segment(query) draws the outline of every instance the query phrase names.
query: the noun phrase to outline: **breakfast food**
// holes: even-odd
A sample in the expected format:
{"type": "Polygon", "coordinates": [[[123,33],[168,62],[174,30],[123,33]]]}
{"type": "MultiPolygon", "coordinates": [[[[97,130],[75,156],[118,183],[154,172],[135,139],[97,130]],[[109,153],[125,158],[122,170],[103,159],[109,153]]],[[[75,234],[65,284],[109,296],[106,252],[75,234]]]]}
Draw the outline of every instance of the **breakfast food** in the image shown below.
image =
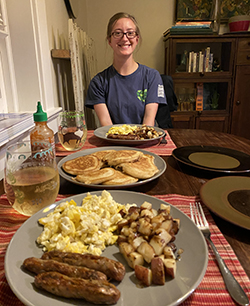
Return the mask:
{"type": "Polygon", "coordinates": [[[150,178],[158,172],[158,168],[155,166],[154,161],[154,156],[150,155],[144,154],[140,159],[132,163],[128,162],[122,163],[117,166],[126,174],[139,179],[146,179],[150,178]]]}
{"type": "Polygon", "coordinates": [[[176,247],[173,241],[175,240],[175,236],[178,232],[180,224],[180,219],[173,219],[170,213],[170,205],[161,204],[160,208],[158,211],[152,208],[152,203],[145,202],[139,207],[131,207],[128,212],[118,224],[118,229],[120,234],[117,241],[120,250],[130,267],[135,270],[135,274],[144,286],[150,286],[152,283],[156,285],[164,285],[165,281],[165,275],[167,274],[174,278],[176,274],[176,254],[175,256],[176,247]]]}
{"type": "Polygon", "coordinates": [[[77,266],[82,266],[91,269],[99,271],[105,274],[108,278],[113,280],[120,281],[124,278],[125,272],[125,268],[120,262],[104,257],[95,255],[87,254],[83,254],[67,252],[51,251],[53,252],[47,252],[42,255],[42,259],[52,259],[57,261],[66,263],[77,266]]]}
{"type": "Polygon", "coordinates": [[[86,301],[91,302],[97,304],[105,304],[110,305],[114,304],[119,300],[120,296],[120,291],[112,284],[107,281],[99,280],[89,280],[77,278],[72,278],[57,272],[45,272],[35,276],[35,286],[43,289],[58,296],[69,298],[85,299],[86,301]]]}
{"type": "Polygon", "coordinates": [[[74,178],[73,179],[77,181],[82,182],[86,184],[100,184],[105,183],[105,181],[113,179],[115,176],[115,169],[111,168],[102,168],[104,169],[94,170],[96,171],[87,172],[84,174],[80,174],[78,175],[74,178]]]}
{"type": "Polygon", "coordinates": [[[109,153],[111,153],[115,151],[116,150],[104,150],[102,151],[98,151],[91,154],[89,155],[94,156],[95,156],[99,159],[101,163],[101,167],[105,166],[105,161],[104,163],[103,158],[109,153]]]}
{"type": "Polygon", "coordinates": [[[116,166],[124,162],[129,162],[131,163],[136,161],[144,154],[140,151],[134,150],[119,150],[108,154],[102,158],[109,166],[116,166]]]}
{"type": "Polygon", "coordinates": [[[32,257],[25,259],[23,263],[23,267],[33,273],[37,274],[54,271],[55,272],[61,273],[70,277],[82,278],[86,279],[107,280],[107,276],[103,273],[102,272],[87,268],[88,267],[83,267],[69,264],[57,261],[51,259],[45,260],[33,257],[32,257]]]}
{"type": "Polygon", "coordinates": [[[107,138],[117,139],[132,140],[137,140],[154,139],[160,137],[158,136],[163,136],[163,132],[157,132],[154,127],[146,126],[145,124],[141,126],[133,125],[135,126],[133,126],[125,124],[124,125],[118,126],[113,126],[108,130],[107,134],[107,138]]]}
{"type": "Polygon", "coordinates": [[[76,175],[76,176],[71,178],[77,182],[81,182],[85,184],[89,184],[118,185],[123,185],[135,183],[140,179],[147,179],[153,177],[159,170],[154,162],[154,156],[149,154],[145,154],[141,151],[137,150],[125,150],[108,150],[98,151],[94,153],[66,161],[62,166],[65,172],[76,175]],[[100,160],[98,162],[92,158],[100,160]]]}
{"type": "Polygon", "coordinates": [[[129,175],[127,175],[119,171],[114,169],[115,173],[115,176],[113,178],[106,181],[101,184],[106,185],[123,185],[130,184],[134,183],[138,181],[138,178],[133,177],[129,175]]]}
{"type": "Polygon", "coordinates": [[[70,160],[66,161],[62,166],[63,170],[68,173],[73,175],[87,173],[85,172],[90,172],[95,170],[99,170],[101,168],[102,164],[99,158],[93,155],[86,155],[70,160]]]}
{"type": "Polygon", "coordinates": [[[43,251],[48,251],[57,250],[66,252],[85,253],[89,253],[95,255],[100,255],[106,246],[114,244],[116,241],[118,236],[113,233],[117,228],[117,224],[122,218],[120,211],[127,211],[130,206],[125,206],[115,202],[110,193],[104,190],[100,196],[88,194],[82,201],[82,205],[78,206],[73,200],[60,203],[57,207],[45,217],[39,219],[38,223],[44,226],[43,230],[37,239],[38,245],[43,247],[43,251]]]}
{"type": "MultiPolygon", "coordinates": [[[[106,210],[110,208],[107,203],[111,204],[111,211],[115,211],[119,216],[112,227],[112,231],[116,229],[116,240],[120,251],[129,265],[133,269],[139,284],[144,286],[157,285],[164,285],[166,274],[173,278],[176,274],[176,262],[181,250],[177,251],[174,241],[180,225],[180,220],[173,218],[170,214],[170,206],[162,203],[157,211],[150,202],[145,202],[139,207],[135,204],[122,205],[115,202],[110,193],[104,190],[100,197],[89,194],[83,200],[83,206],[91,207],[92,211],[102,211],[105,224],[106,210]],[[89,200],[93,205],[89,206],[89,200]]],[[[118,261],[102,256],[89,254],[87,250],[80,253],[73,250],[68,251],[64,250],[46,251],[40,258],[31,257],[24,260],[23,268],[35,274],[35,286],[39,289],[45,290],[58,296],[69,298],[83,299],[94,304],[115,304],[119,300],[121,293],[111,281],[122,282],[126,273],[125,266],[118,261]]],[[[50,213],[47,217],[39,220],[41,224],[50,224],[49,228],[54,233],[59,231],[59,236],[54,237],[57,242],[60,235],[60,228],[69,229],[68,224],[55,223],[56,218],[62,221],[65,216],[64,209],[69,207],[68,218],[74,219],[75,230],[83,231],[78,227],[81,219],[85,221],[91,218],[89,214],[84,219],[85,211],[79,216],[74,209],[73,201],[59,204],[55,209],[54,214],[50,213]]],[[[72,239],[67,231],[62,234],[68,242],[72,239]]],[[[86,230],[92,232],[93,228],[89,228],[86,223],[86,230]]],[[[100,233],[99,229],[95,227],[96,232],[100,233]]]]}

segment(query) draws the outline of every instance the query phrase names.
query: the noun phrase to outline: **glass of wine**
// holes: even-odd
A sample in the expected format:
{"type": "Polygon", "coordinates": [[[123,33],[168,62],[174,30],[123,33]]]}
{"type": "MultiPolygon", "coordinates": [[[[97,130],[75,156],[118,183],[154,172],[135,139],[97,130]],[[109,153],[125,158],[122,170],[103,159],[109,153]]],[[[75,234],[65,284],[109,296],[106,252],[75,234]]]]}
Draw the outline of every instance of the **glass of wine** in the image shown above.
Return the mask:
{"type": "Polygon", "coordinates": [[[55,202],[59,189],[60,183],[58,170],[54,153],[51,143],[45,142],[42,145],[40,149],[36,149],[32,148],[30,142],[23,141],[15,144],[8,147],[6,151],[5,165],[4,188],[9,202],[15,210],[24,215],[30,216],[47,206],[55,202]]]}
{"type": "Polygon", "coordinates": [[[85,120],[84,112],[82,111],[64,111],[60,113],[59,114],[58,121],[59,119],[58,128],[58,137],[61,144],[65,150],[69,151],[73,151],[80,150],[83,146],[86,140],[87,136],[87,130],[85,120]]]}

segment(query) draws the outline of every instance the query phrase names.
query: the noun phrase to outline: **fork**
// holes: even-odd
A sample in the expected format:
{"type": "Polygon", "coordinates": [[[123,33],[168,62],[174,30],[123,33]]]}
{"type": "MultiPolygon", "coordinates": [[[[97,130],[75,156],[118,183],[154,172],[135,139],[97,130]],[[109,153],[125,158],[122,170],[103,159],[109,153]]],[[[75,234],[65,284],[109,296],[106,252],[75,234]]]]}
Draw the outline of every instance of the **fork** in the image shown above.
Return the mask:
{"type": "Polygon", "coordinates": [[[210,244],[217,260],[219,267],[225,283],[227,289],[232,298],[240,305],[245,306],[249,305],[249,300],[242,288],[232,274],[221,257],[216,248],[210,237],[211,235],[210,229],[201,205],[199,201],[194,204],[190,203],[190,212],[192,220],[201,231],[206,239],[210,244]]]}
{"type": "Polygon", "coordinates": [[[162,138],[160,142],[160,144],[167,144],[167,140],[165,139],[166,135],[166,133],[162,138]]]}

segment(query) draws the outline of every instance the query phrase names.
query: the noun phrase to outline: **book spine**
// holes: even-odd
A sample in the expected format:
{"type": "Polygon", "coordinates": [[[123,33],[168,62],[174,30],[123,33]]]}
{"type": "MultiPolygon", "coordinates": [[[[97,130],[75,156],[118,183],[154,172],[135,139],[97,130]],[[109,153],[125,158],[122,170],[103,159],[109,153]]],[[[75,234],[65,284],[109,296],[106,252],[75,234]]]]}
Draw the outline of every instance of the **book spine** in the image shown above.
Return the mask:
{"type": "Polygon", "coordinates": [[[209,72],[212,72],[213,71],[212,67],[213,69],[213,53],[210,53],[209,64],[209,72]]]}
{"type": "Polygon", "coordinates": [[[204,55],[201,50],[199,53],[199,67],[198,72],[203,72],[203,67],[204,55]]]}
{"type": "Polygon", "coordinates": [[[193,64],[192,71],[195,72],[197,71],[197,66],[196,68],[197,64],[197,54],[195,51],[193,54],[193,64]]]}
{"type": "Polygon", "coordinates": [[[190,52],[189,53],[189,57],[188,68],[188,72],[192,72],[193,60],[193,56],[194,52],[192,51],[190,52]]]}
{"type": "Polygon", "coordinates": [[[196,104],[196,111],[203,111],[203,83],[197,83],[197,89],[196,104]]]}
{"type": "Polygon", "coordinates": [[[210,47],[207,47],[206,50],[205,66],[205,72],[209,72],[209,65],[210,51],[210,47]]]}

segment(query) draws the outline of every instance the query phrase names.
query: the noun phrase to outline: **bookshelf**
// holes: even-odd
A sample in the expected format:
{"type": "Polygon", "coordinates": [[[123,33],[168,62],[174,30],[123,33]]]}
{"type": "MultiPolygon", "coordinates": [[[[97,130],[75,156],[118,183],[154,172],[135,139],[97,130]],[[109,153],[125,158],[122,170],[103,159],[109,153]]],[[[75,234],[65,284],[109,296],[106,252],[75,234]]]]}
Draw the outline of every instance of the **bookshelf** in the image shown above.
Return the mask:
{"type": "MultiPolygon", "coordinates": [[[[250,85],[250,74],[248,74],[250,67],[250,32],[235,34],[230,33],[222,35],[214,34],[208,34],[204,35],[200,34],[192,35],[172,34],[168,33],[164,33],[165,51],[165,74],[172,76],[174,83],[175,91],[179,103],[178,110],[172,113],[171,116],[174,128],[182,128],[205,129],[213,131],[233,133],[239,136],[244,136],[241,131],[244,129],[235,117],[240,112],[240,107],[245,114],[247,101],[235,105],[235,94],[239,95],[239,91],[234,87],[244,81],[244,85],[249,84],[243,88],[241,87],[240,95],[246,99],[248,90],[250,85]],[[244,80],[239,81],[239,77],[243,70],[244,74],[244,80]],[[241,68],[248,63],[248,68],[241,68]],[[203,64],[202,68],[199,66],[203,64]]],[[[250,125],[249,120],[244,120],[245,124],[250,130],[250,125]]]]}

